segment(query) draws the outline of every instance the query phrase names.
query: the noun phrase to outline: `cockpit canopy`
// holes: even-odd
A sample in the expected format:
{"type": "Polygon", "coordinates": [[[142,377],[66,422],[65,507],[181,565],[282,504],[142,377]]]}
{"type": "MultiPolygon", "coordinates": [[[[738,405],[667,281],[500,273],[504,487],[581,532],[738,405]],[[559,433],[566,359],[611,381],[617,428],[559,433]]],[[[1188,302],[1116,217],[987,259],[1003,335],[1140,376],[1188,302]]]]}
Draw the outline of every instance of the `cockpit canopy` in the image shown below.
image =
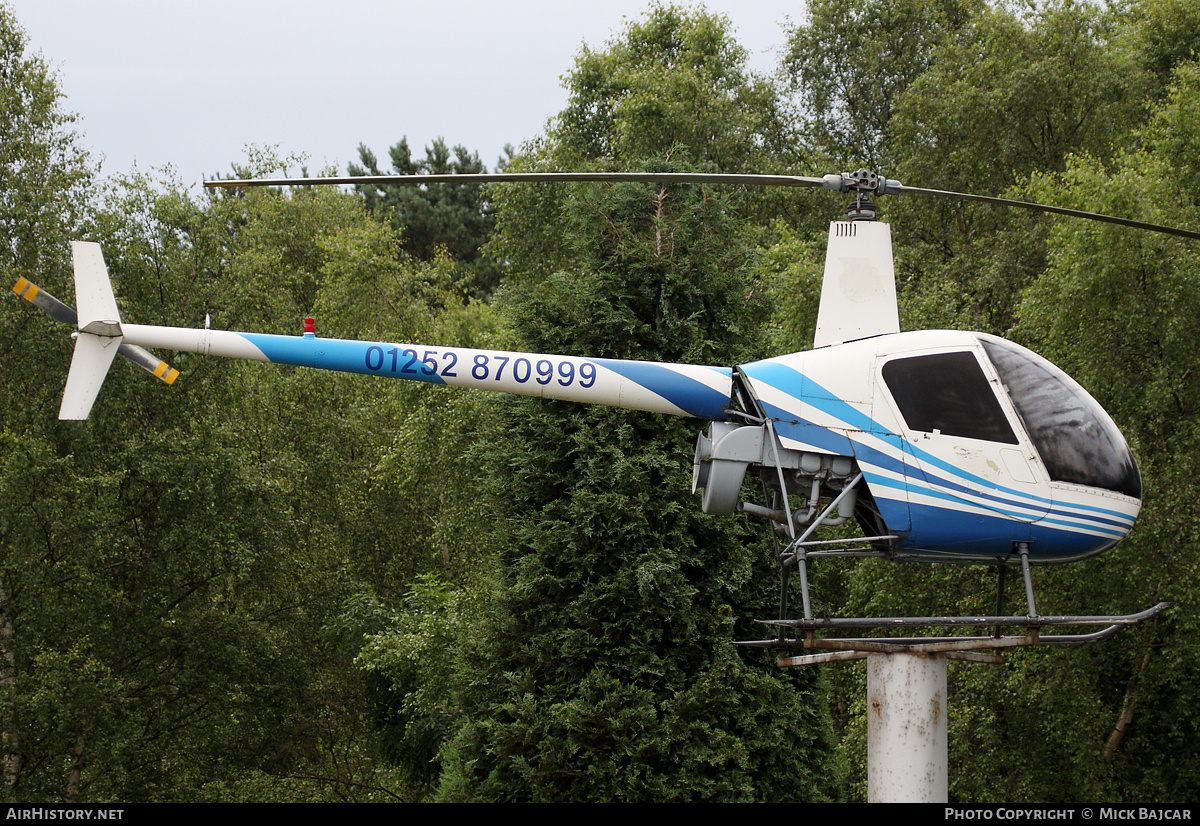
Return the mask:
{"type": "Polygon", "coordinates": [[[1028,350],[1000,338],[980,334],[979,339],[1006,389],[1052,480],[1106,489],[1140,499],[1142,494],[1140,474],[1127,442],[1111,418],[1087,391],[1052,363],[1028,350]]]}
{"type": "MultiPolygon", "coordinates": [[[[1024,348],[994,336],[976,334],[995,369],[1052,480],[1108,490],[1141,499],[1140,473],[1127,443],[1112,419],[1084,388],[1047,360],[1024,348]]],[[[953,351],[896,358],[885,363],[882,377],[910,430],[1013,445],[1020,443],[976,356],[971,351],[953,351]]]]}

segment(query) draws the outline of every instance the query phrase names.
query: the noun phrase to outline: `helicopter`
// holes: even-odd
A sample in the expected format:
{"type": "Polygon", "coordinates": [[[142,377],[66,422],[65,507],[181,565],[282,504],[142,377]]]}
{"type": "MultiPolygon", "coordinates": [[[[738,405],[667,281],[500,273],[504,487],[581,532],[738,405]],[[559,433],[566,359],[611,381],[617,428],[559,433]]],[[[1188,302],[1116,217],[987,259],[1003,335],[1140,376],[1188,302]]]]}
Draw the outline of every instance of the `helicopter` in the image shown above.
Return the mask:
{"type": "Polygon", "coordinates": [[[21,279],[13,290],[75,328],[76,342],[59,418],[86,420],[115,355],[122,354],[169,384],[179,374],[143,348],[157,348],[564,400],[709,420],[695,442],[692,487],[705,514],[745,513],[765,519],[772,527],[783,578],[779,624],[810,631],[838,623],[813,617],[807,582],[808,560],[825,556],[876,556],[895,561],[984,563],[998,567],[998,616],[979,618],[940,618],[946,625],[1108,623],[1112,629],[1148,616],[1038,618],[1028,566],[1081,560],[1110,548],[1130,533],[1142,505],[1141,477],[1130,447],[1111,417],[1085,389],[1045,358],[999,336],[967,331],[900,331],[890,227],[876,220],[874,196],[913,193],[1039,210],[1196,238],[1200,233],[1046,205],[911,187],[864,169],[819,177],[685,173],[514,173],[206,181],[207,187],[568,181],[729,184],[825,188],[854,198],[843,219],[831,221],[813,349],[739,365],[690,365],[317,337],[313,318],[298,336],[211,330],[145,325],[122,322],[99,244],[72,243],[77,311],[21,279]],[[1001,617],[1004,570],[1021,565],[1029,611],[1024,618],[1001,617]],[[787,619],[787,576],[792,568],[800,573],[804,620],[787,619]],[[862,536],[814,539],[819,528],[835,528],[853,519],[862,536]],[[761,500],[744,499],[748,476],[760,480],[761,500]]]}

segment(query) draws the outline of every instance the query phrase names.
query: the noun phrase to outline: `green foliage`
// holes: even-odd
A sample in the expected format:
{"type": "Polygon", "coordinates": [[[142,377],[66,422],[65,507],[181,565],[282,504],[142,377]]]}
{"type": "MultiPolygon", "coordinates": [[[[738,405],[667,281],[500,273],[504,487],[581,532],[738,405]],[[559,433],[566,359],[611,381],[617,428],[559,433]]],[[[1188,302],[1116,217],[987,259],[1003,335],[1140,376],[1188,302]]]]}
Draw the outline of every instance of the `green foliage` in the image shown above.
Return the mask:
{"type": "MultiPolygon", "coordinates": [[[[448,750],[440,795],[445,799],[508,800],[722,800],[827,799],[835,794],[822,767],[830,752],[821,718],[807,711],[817,691],[812,675],[783,676],[729,650],[736,619],[764,609],[763,580],[754,577],[756,545],[739,525],[699,515],[688,491],[687,423],[623,411],[519,399],[503,410],[500,439],[486,450],[504,513],[493,542],[501,554],[501,610],[487,631],[495,641],[491,658],[459,692],[468,716],[448,750]]],[[[504,306],[516,337],[531,350],[725,364],[759,348],[756,316],[748,312],[737,235],[723,199],[704,187],[616,185],[581,191],[568,212],[577,265],[545,281],[521,280],[507,288],[504,306]]]]}
{"type": "MultiPolygon", "coordinates": [[[[901,3],[864,2],[812,4],[808,24],[793,30],[784,69],[808,107],[812,131],[823,151],[847,164],[865,161],[884,167],[877,170],[914,186],[1003,196],[1034,172],[1061,171],[1071,154],[1085,153],[1103,160],[1132,145],[1153,83],[1130,44],[1127,17],[1086,4],[1063,1],[1023,9],[1014,5],[911,0],[901,3]]],[[[896,262],[903,328],[966,328],[1002,332],[1012,325],[1016,298],[1046,265],[1045,227],[1029,215],[955,201],[900,197],[884,206],[898,242],[896,262]]]]}
{"type": "Polygon", "coordinates": [[[728,19],[700,12],[690,13],[676,7],[656,5],[601,52],[583,47],[568,82],[569,104],[556,118],[551,131],[563,160],[594,161],[599,159],[628,160],[651,157],[675,147],[684,147],[696,160],[727,171],[754,169],[794,150],[781,142],[787,134],[772,85],[745,72],[746,51],[731,38],[728,19]]]}
{"type": "MultiPolygon", "coordinates": [[[[6,397],[10,414],[0,450],[0,567],[9,669],[4,687],[8,793],[17,800],[415,800],[421,793],[379,748],[366,676],[352,665],[363,641],[329,635],[353,593],[401,594],[414,576],[470,563],[451,524],[429,532],[428,523],[476,518],[472,502],[448,501],[462,443],[447,440],[473,428],[475,400],[424,402],[404,388],[296,370],[213,362],[194,355],[165,356],[183,375],[170,389],[116,363],[88,424],[56,423],[53,406],[69,357],[69,337],[58,334],[30,369],[28,398],[6,397]],[[454,424],[423,470],[405,457],[405,440],[430,432],[439,405],[454,424]]],[[[128,320],[200,326],[209,312],[220,326],[278,331],[314,312],[331,333],[404,339],[451,334],[469,346],[490,336],[487,313],[449,285],[449,264],[401,259],[395,235],[365,215],[355,197],[330,191],[257,192],[196,202],[177,183],[133,176],[113,184],[89,234],[104,245],[118,298],[128,320]]],[[[5,327],[51,328],[20,301],[0,306],[5,327]]]]}
{"type": "MultiPolygon", "coordinates": [[[[602,50],[582,49],[565,81],[569,93],[568,106],[548,123],[546,136],[530,142],[508,166],[507,171],[573,171],[641,169],[651,157],[695,165],[696,171],[757,173],[788,171],[801,161],[800,143],[778,86],[745,70],[746,54],[731,36],[729,20],[721,16],[656,4],[602,50]]],[[[507,185],[494,187],[498,229],[489,246],[492,255],[508,262],[518,277],[547,278],[573,260],[574,251],[566,239],[568,225],[564,203],[586,189],[561,185],[507,185]]],[[[806,213],[810,204],[791,193],[746,190],[730,193],[743,217],[806,213]]],[[[749,220],[738,231],[755,231],[749,220]]]]}
{"type": "MultiPolygon", "coordinates": [[[[1109,711],[1105,748],[1081,764],[1108,797],[1129,800],[1152,793],[1174,800],[1193,795],[1200,779],[1190,717],[1180,710],[1194,699],[1190,689],[1195,652],[1196,539],[1194,463],[1197,430],[1195,340],[1197,253],[1193,245],[1150,233],[1114,232],[1103,226],[1074,222],[1055,227],[1049,268],[1023,298],[1016,333],[1072,371],[1113,414],[1133,443],[1140,464],[1145,492],[1143,514],[1131,538],[1106,556],[1090,589],[1095,599],[1131,608],[1165,598],[1176,603],[1164,621],[1098,653],[1086,674],[1109,711]]],[[[1193,63],[1178,68],[1177,82],[1147,129],[1150,151],[1124,154],[1111,169],[1089,160],[1075,163],[1060,177],[1035,181],[1036,195],[1047,199],[1066,191],[1081,208],[1163,223],[1197,225],[1197,198],[1178,182],[1189,175],[1187,112],[1195,108],[1198,88],[1193,63]]]]}
{"type": "Polygon", "coordinates": [[[1140,0],[1129,7],[1130,30],[1133,41],[1131,48],[1156,78],[1159,92],[1166,91],[1170,86],[1175,69],[1182,64],[1200,58],[1200,8],[1188,0],[1140,0]]]}
{"type": "Polygon", "coordinates": [[[570,353],[598,357],[723,364],[731,357],[730,347],[754,347],[755,309],[762,305],[748,299],[748,291],[738,270],[744,254],[736,244],[735,226],[727,218],[727,205],[716,192],[696,187],[664,187],[654,191],[638,184],[583,188],[569,207],[577,260],[572,272],[561,272],[540,283],[530,283],[508,297],[514,331],[536,351],[570,353]]]}
{"type": "Polygon", "coordinates": [[[932,66],[939,46],[959,35],[969,20],[975,4],[965,0],[865,0],[855,3],[815,0],[807,5],[807,24],[795,27],[789,34],[788,51],[783,60],[783,70],[803,102],[810,140],[843,169],[864,163],[885,171],[894,161],[893,114],[911,83],[932,66]]]}
{"type": "MultiPolygon", "coordinates": [[[[427,262],[440,254],[449,254],[460,270],[456,278],[477,297],[489,294],[498,286],[502,269],[499,262],[485,256],[480,250],[495,224],[494,211],[484,185],[440,183],[421,186],[361,185],[356,186],[370,212],[402,235],[404,252],[427,262]]],[[[426,160],[414,163],[405,137],[389,150],[392,174],[403,175],[434,174],[471,174],[488,172],[479,157],[460,145],[453,148],[454,158],[442,138],[438,138],[426,150],[426,160]]],[[[358,151],[362,166],[350,164],[347,171],[353,176],[380,175],[377,158],[366,146],[360,145],[358,151]]]]}
{"type": "Polygon", "coordinates": [[[770,325],[770,352],[775,353],[799,351],[810,347],[814,337],[821,290],[826,239],[816,232],[804,235],[780,223],[773,226],[777,237],[772,244],[760,252],[754,262],[755,280],[767,288],[768,302],[772,310],[770,325]]]}
{"type": "MultiPolygon", "coordinates": [[[[656,416],[166,354],[183,375],[169,390],[117,363],[87,425],[54,421],[71,345],[63,330],[10,296],[0,319],[0,765],[7,800],[822,800],[865,791],[865,676],[855,665],[782,672],[729,640],[761,635],[748,620],[774,611],[770,555],[742,521],[704,517],[686,491],[694,425],[656,416]]],[[[354,196],[318,189],[228,191],[195,200],[181,182],[132,173],[98,197],[53,76],[0,6],[0,255],[10,271],[70,298],[66,242],[81,235],[102,242],[128,321],[282,332],[315,314],[320,335],[729,365],[811,342],[830,201],[819,196],[634,185],[370,188],[354,196]],[[499,260],[509,268],[494,306],[471,300],[496,286],[499,260]]],[[[681,170],[818,173],[804,155],[875,164],[910,184],[1018,197],[1171,224],[1198,224],[1200,91],[1195,4],[1178,0],[1020,5],[939,0],[813,2],[783,57],[782,77],[805,108],[803,128],[777,84],[749,73],[724,17],[656,5],[600,49],[583,48],[566,79],[570,102],[509,165],[509,170],[681,170]]],[[[950,674],[952,800],[1071,802],[1191,799],[1199,786],[1197,546],[1197,254],[1193,244],[1124,229],[913,199],[891,203],[903,327],[965,327],[1010,334],[1070,370],[1118,420],[1137,452],[1147,494],[1132,538],[1089,563],[1035,571],[1042,613],[1130,612],[1166,598],[1177,605],[1158,621],[1094,646],[1012,652],[1003,666],[956,664],[950,674]]],[[[812,566],[818,608],[858,615],[990,613],[994,591],[986,569],[864,563],[812,566]]],[[[438,140],[415,162],[404,140],[389,152],[395,172],[482,171],[477,156],[438,140]]],[[[294,165],[263,149],[237,171],[252,175],[294,165]]],[[[356,172],[377,172],[378,161],[364,146],[356,172]]]]}
{"type": "MultiPolygon", "coordinates": [[[[1187,799],[1195,795],[1197,758],[1188,704],[1193,703],[1195,548],[1194,434],[1195,250],[1187,241],[1068,219],[1052,221],[976,207],[911,198],[890,202],[903,327],[974,328],[1009,334],[1067,368],[1112,413],[1134,445],[1146,489],[1143,514],[1131,538],[1089,563],[1034,571],[1042,613],[1126,613],[1168,598],[1178,603],[1164,619],[1095,646],[1008,654],[1004,666],[960,665],[951,669],[951,797],[959,802],[1187,799]]],[[[1031,200],[1173,225],[1196,225],[1195,116],[1198,83],[1191,53],[1193,4],[1146,0],[1115,9],[1062,1],[1020,11],[1012,5],[970,6],[962,24],[933,30],[920,72],[904,61],[891,71],[886,63],[920,27],[874,27],[880,16],[872,3],[813,8],[813,19],[841,19],[867,39],[866,53],[837,54],[815,26],[796,31],[789,70],[807,80],[815,133],[831,153],[893,162],[892,175],[910,184],[1031,200]],[[840,63],[865,66],[885,78],[878,88],[858,87],[854,70],[822,79],[821,67],[840,63]],[[891,117],[876,116],[886,96],[891,117]]],[[[982,569],[863,564],[837,570],[820,565],[813,573],[815,592],[845,614],[989,613],[994,585],[982,569]]],[[[851,762],[855,794],[863,794],[864,708],[854,700],[864,689],[861,671],[845,667],[832,672],[836,696],[850,698],[834,715],[851,762]]],[[[816,256],[791,239],[762,260],[803,287],[816,256]]],[[[932,4],[901,4],[895,14],[943,8],[932,4]]],[[[786,336],[795,345],[808,339],[803,327],[786,336]]]]}
{"type": "Polygon", "coordinates": [[[1173,82],[1169,88],[1166,101],[1155,113],[1147,129],[1148,144],[1155,154],[1171,165],[1169,179],[1175,183],[1173,191],[1179,193],[1191,203],[1195,203],[1197,188],[1200,184],[1200,61],[1194,59],[1180,64],[1173,74],[1173,82]]]}
{"type": "MultiPolygon", "coordinates": [[[[1106,159],[1133,140],[1132,128],[1143,118],[1147,78],[1131,54],[1112,45],[1120,39],[1119,20],[1089,5],[1059,1],[1022,16],[1002,8],[977,10],[966,27],[939,47],[928,67],[901,98],[892,121],[897,177],[920,186],[985,194],[1001,194],[1034,172],[1062,171],[1071,153],[1106,159]]],[[[903,290],[925,313],[932,303],[950,303],[953,326],[1002,331],[1011,325],[1015,298],[1045,264],[1044,233],[1028,215],[950,202],[906,201],[894,205],[895,229],[904,236],[908,258],[898,263],[903,290]]]]}
{"type": "Polygon", "coordinates": [[[40,55],[28,53],[27,38],[8,8],[0,5],[0,234],[5,240],[0,246],[0,265],[25,273],[37,273],[61,265],[65,234],[80,218],[93,171],[86,152],[79,146],[73,127],[76,117],[61,108],[57,79],[40,55]]]}
{"type": "MultiPolygon", "coordinates": [[[[9,287],[23,276],[61,294],[68,281],[68,243],[90,195],[94,168],[73,131],[75,116],[63,110],[56,77],[41,57],[28,51],[27,38],[6,6],[0,6],[0,238],[0,268],[9,287]]],[[[41,384],[36,366],[47,354],[69,352],[69,343],[45,334],[24,312],[4,312],[0,314],[0,380],[9,403],[5,407],[5,423],[20,430],[25,423],[42,420],[56,409],[57,388],[41,384]]]]}
{"type": "MultiPolygon", "coordinates": [[[[54,633],[54,615],[63,611],[47,581],[87,594],[87,579],[96,573],[73,561],[62,566],[60,575],[47,577],[47,570],[70,551],[58,545],[58,537],[37,524],[39,515],[54,524],[75,524],[75,515],[63,500],[40,495],[55,487],[59,476],[70,473],[71,457],[58,454],[37,438],[37,432],[56,415],[57,382],[44,383],[42,361],[69,354],[69,342],[52,337],[15,301],[7,301],[0,311],[0,404],[4,425],[0,432],[0,613],[0,738],[4,800],[18,800],[31,761],[28,750],[39,735],[63,748],[56,754],[65,766],[81,735],[81,710],[121,678],[92,656],[86,630],[54,652],[22,647],[18,635],[29,625],[31,634],[54,633]],[[29,680],[29,665],[46,675],[46,681],[29,680]],[[30,718],[48,723],[31,729],[22,726],[30,718]]],[[[62,285],[67,242],[80,219],[94,172],[71,127],[74,117],[62,110],[57,80],[40,57],[28,53],[26,37],[7,7],[0,6],[0,234],[0,267],[11,284],[21,277],[62,285]]],[[[94,488],[112,490],[115,473],[96,473],[94,488]]],[[[53,796],[57,800],[70,793],[65,775],[53,796]]],[[[94,735],[103,739],[109,727],[100,721],[94,735]]]]}
{"type": "Polygon", "coordinates": [[[909,87],[896,114],[896,142],[903,148],[898,171],[926,186],[962,190],[961,182],[977,191],[998,192],[1034,170],[1061,171],[1070,152],[1106,157],[1129,138],[1129,131],[1143,116],[1145,78],[1131,57],[1111,47],[1116,21],[1091,5],[1059,1],[1024,19],[1002,9],[979,12],[957,38],[950,39],[939,49],[927,70],[909,87]]]}

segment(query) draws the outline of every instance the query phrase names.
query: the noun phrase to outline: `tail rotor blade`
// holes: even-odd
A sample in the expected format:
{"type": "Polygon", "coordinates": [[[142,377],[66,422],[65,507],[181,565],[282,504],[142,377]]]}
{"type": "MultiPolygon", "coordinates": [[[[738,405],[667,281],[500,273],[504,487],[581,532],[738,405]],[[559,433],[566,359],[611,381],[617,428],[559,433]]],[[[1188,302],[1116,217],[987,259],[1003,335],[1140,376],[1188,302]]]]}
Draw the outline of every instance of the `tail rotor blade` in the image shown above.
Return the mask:
{"type": "Polygon", "coordinates": [[[152,353],[139,346],[122,342],[117,352],[160,380],[169,385],[173,383],[179,376],[179,371],[152,353]]]}
{"type": "Polygon", "coordinates": [[[44,311],[57,321],[75,326],[77,322],[77,315],[75,310],[28,280],[22,277],[17,280],[12,290],[44,311]]]}

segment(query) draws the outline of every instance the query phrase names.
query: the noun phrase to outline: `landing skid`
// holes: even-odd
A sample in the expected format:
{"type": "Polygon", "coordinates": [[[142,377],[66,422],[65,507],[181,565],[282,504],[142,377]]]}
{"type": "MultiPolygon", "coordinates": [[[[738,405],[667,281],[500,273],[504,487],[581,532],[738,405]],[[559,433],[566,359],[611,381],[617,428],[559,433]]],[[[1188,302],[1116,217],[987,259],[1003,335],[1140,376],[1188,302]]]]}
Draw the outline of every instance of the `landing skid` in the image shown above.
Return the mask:
{"type": "MultiPolygon", "coordinates": [[[[859,488],[865,488],[863,473],[854,466],[839,490],[821,509],[821,470],[813,463],[810,469],[812,482],[807,511],[790,508],[789,497],[796,485],[790,487],[783,457],[786,453],[770,419],[754,419],[764,422],[770,437],[769,463],[764,459],[762,470],[764,505],[739,502],[739,511],[766,518],[771,525],[781,577],[778,620],[759,620],[779,631],[774,639],[740,641],[736,644],[784,651],[825,649],[825,653],[791,657],[781,654],[779,665],[794,665],[865,657],[871,654],[919,654],[999,663],[1001,649],[1047,644],[1081,644],[1106,639],[1126,627],[1157,616],[1172,605],[1165,601],[1141,612],[1120,615],[1039,616],[1030,571],[1030,543],[1013,542],[1012,553],[1019,558],[1027,610],[1023,617],[1004,614],[1005,575],[1011,559],[997,560],[996,608],[993,615],[853,618],[814,617],[809,591],[808,560],[829,557],[899,559],[895,534],[888,533],[868,491],[860,495],[859,488]],[[815,635],[820,631],[932,628],[989,628],[991,635],[971,635],[902,637],[820,638],[815,635]],[[820,540],[812,538],[820,526],[837,526],[843,523],[842,502],[854,503],[854,513],[863,529],[876,535],[820,540]],[[795,620],[788,617],[789,579],[793,569],[799,578],[803,617],[795,620]],[[1097,631],[1045,634],[1043,629],[1057,627],[1104,626],[1097,631]],[[1002,629],[1024,628],[1025,634],[1004,635],[1002,629]],[[779,534],[789,537],[787,545],[780,549],[779,534]]],[[[795,482],[796,468],[789,464],[795,482]]],[[[805,468],[803,457],[796,467],[805,468]]]]}
{"type": "MultiPolygon", "coordinates": [[[[1118,615],[1076,615],[1046,616],[1038,615],[1030,571],[1028,543],[1016,543],[1014,550],[1020,558],[1028,614],[1021,616],[1002,615],[1006,564],[997,564],[997,614],[986,616],[948,616],[851,618],[813,617],[806,566],[810,558],[833,556],[856,557],[888,557],[887,553],[876,550],[873,544],[897,538],[890,535],[828,540],[808,540],[819,518],[802,535],[777,554],[781,568],[780,618],[760,621],[779,630],[775,639],[739,641],[739,645],[772,649],[784,652],[799,649],[825,651],[801,656],[779,655],[779,666],[798,665],[863,658],[874,653],[938,654],[949,658],[998,663],[1000,650],[1044,644],[1081,644],[1107,639],[1125,627],[1157,616],[1173,604],[1165,601],[1137,613],[1118,615]],[[993,628],[991,635],[972,635],[901,637],[817,638],[818,631],[930,628],[986,628],[993,628]],[[788,575],[793,566],[799,575],[804,618],[787,618],[788,575]],[[1043,629],[1058,626],[1105,626],[1095,632],[1044,634],[1043,629]],[[1024,628],[1026,633],[1019,635],[1003,635],[1001,628],[1024,628]]],[[[826,510],[826,514],[836,507],[836,499],[826,510]]]]}
{"type": "MultiPolygon", "coordinates": [[[[807,649],[828,649],[834,653],[810,655],[806,657],[780,657],[780,665],[796,665],[861,658],[871,653],[917,653],[954,655],[1044,644],[1078,644],[1099,641],[1112,636],[1125,627],[1156,616],[1171,606],[1171,602],[1161,602],[1151,608],[1133,614],[1094,616],[1024,616],[833,618],[798,620],[763,620],[763,624],[795,629],[803,633],[802,637],[789,638],[782,635],[774,639],[737,642],[742,645],[780,650],[807,649]],[[1025,627],[1029,633],[1021,635],[861,638],[816,638],[813,633],[817,630],[949,627],[1025,627]],[[1040,629],[1050,626],[1076,626],[1100,625],[1107,626],[1093,633],[1043,634],[1040,629]]],[[[965,656],[961,659],[986,659],[965,656]]]]}

